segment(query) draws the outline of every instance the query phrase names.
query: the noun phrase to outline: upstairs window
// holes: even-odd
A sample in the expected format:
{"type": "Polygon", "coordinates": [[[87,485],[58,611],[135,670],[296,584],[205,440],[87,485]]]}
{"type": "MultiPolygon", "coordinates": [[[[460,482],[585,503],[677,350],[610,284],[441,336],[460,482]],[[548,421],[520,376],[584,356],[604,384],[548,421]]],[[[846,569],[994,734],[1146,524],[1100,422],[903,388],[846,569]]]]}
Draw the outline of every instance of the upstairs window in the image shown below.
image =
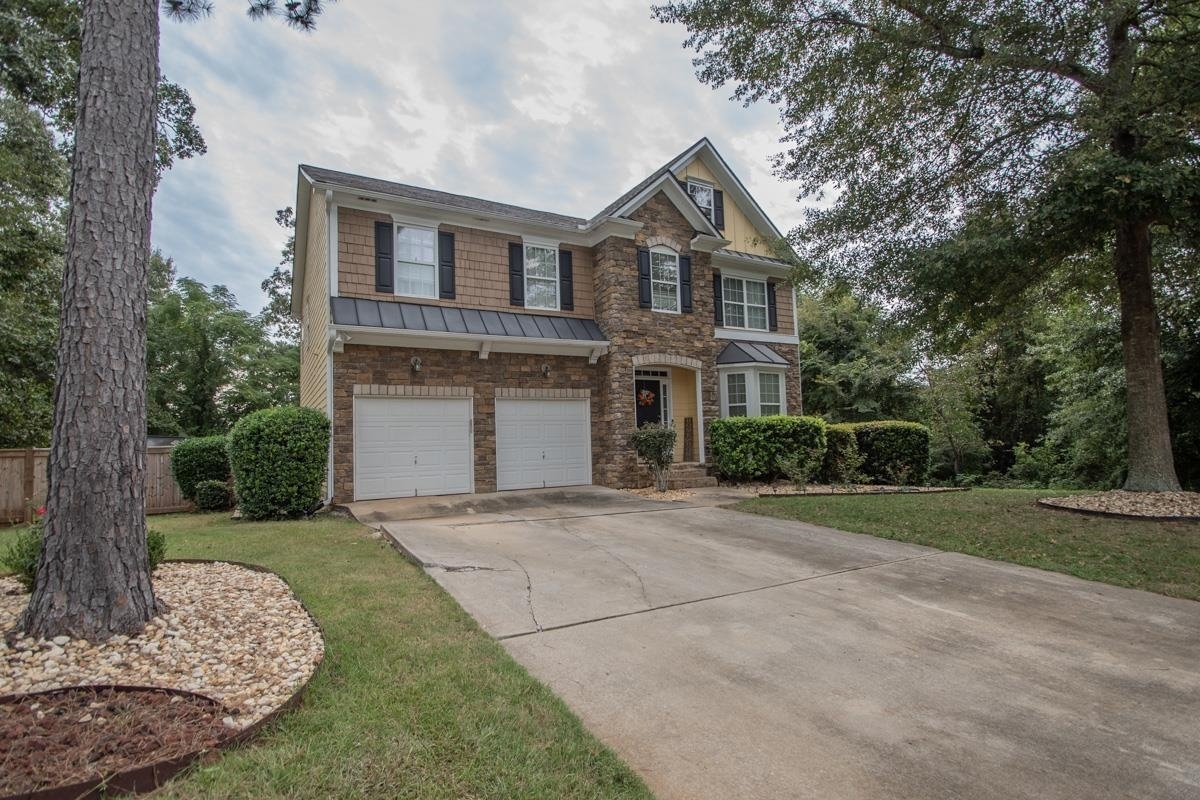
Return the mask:
{"type": "Polygon", "coordinates": [[[767,288],[765,282],[733,277],[722,277],[723,313],[723,324],[727,327],[766,331],[768,327],[767,288]]]}
{"type": "Polygon", "coordinates": [[[559,310],[559,290],[558,267],[559,255],[557,247],[525,243],[524,248],[524,259],[525,263],[524,278],[525,282],[524,307],[550,310],[559,310]]]}
{"type": "Polygon", "coordinates": [[[657,247],[651,249],[651,284],[652,310],[679,313],[679,286],[680,274],[678,254],[669,248],[657,247]]]}
{"type": "Polygon", "coordinates": [[[437,233],[433,229],[399,224],[396,228],[396,260],[395,293],[399,295],[426,298],[438,298],[437,275],[437,233]]]}
{"type": "Polygon", "coordinates": [[[712,185],[698,181],[694,179],[688,179],[687,184],[687,189],[689,194],[696,203],[710,220],[714,220],[714,188],[712,185]]]}

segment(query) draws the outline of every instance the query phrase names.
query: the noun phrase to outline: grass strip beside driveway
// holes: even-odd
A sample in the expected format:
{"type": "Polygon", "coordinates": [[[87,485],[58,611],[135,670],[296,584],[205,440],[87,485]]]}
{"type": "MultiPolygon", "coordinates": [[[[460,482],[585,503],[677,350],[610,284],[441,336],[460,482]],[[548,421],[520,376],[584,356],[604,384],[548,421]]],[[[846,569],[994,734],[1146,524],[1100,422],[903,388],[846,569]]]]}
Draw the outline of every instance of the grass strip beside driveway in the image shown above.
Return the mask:
{"type": "Polygon", "coordinates": [[[804,522],[1069,574],[1082,578],[1200,601],[1200,523],[1139,521],[1093,517],[1038,507],[1037,498],[1063,495],[1061,491],[974,489],[964,492],[933,494],[873,494],[775,498],[761,497],[734,505],[737,510],[804,522]]]}
{"type": "MultiPolygon", "coordinates": [[[[168,558],[215,558],[258,563],[282,574],[321,624],[327,639],[327,659],[308,688],[303,706],[247,745],[170,783],[156,798],[650,798],[640,778],[586,730],[563,703],[515,662],[428,577],[357,523],[337,518],[268,523],[232,523],[225,514],[153,516],[149,524],[167,534],[168,558]]],[[[12,532],[0,530],[0,547],[7,547],[12,532]]]]}

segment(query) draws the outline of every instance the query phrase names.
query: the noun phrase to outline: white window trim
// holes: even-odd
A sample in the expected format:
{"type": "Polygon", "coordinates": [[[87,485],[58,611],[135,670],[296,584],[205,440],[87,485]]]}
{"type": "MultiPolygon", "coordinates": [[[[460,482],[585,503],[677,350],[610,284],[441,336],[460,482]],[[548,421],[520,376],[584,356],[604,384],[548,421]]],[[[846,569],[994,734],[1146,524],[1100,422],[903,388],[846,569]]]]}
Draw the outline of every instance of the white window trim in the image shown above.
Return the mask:
{"type": "MultiPolygon", "coordinates": [[[[686,191],[690,199],[695,203],[695,199],[691,192],[691,185],[704,186],[715,192],[716,188],[714,184],[708,181],[691,177],[687,177],[686,182],[687,186],[686,191]]],[[[706,208],[696,203],[697,207],[706,214],[710,222],[715,222],[715,194],[709,196],[712,198],[710,207],[706,208]]]]}
{"type": "Polygon", "coordinates": [[[651,248],[650,247],[651,269],[651,310],[658,313],[681,314],[681,276],[680,253],[669,247],[659,245],[651,248]],[[655,280],[653,272],[653,256],[656,252],[662,254],[667,254],[675,257],[675,295],[676,305],[675,309],[659,308],[654,308],[654,294],[653,289],[655,283],[667,284],[667,281],[655,280]]]}
{"type": "Polygon", "coordinates": [[[780,407],[779,414],[787,414],[786,367],[776,367],[741,365],[720,365],[718,368],[720,395],[721,418],[729,417],[728,387],[726,376],[730,374],[742,374],[746,376],[747,401],[747,416],[761,416],[759,375],[765,373],[780,375],[780,407]]]}
{"type": "MultiPolygon", "coordinates": [[[[523,272],[523,288],[525,300],[525,307],[537,310],[554,311],[561,311],[561,269],[559,252],[561,248],[561,243],[553,242],[526,237],[522,238],[523,272]],[[532,306],[528,304],[529,296],[529,265],[527,247],[551,250],[554,254],[555,275],[554,273],[555,302],[553,307],[545,306],[532,306]]],[[[549,280],[546,278],[535,278],[535,280],[549,280]]]]}
{"type": "MultiPolygon", "coordinates": [[[[759,333],[770,333],[770,311],[769,294],[767,289],[768,281],[765,277],[731,271],[723,270],[719,273],[722,283],[722,327],[733,330],[741,330],[759,333]],[[749,282],[762,283],[764,288],[764,324],[763,328],[728,325],[725,304],[729,302],[726,298],[724,283],[725,278],[743,281],[743,299],[746,295],[744,283],[749,282]]],[[[748,320],[746,309],[751,306],[743,300],[741,304],[743,308],[743,318],[748,320]]]]}
{"type": "Polygon", "coordinates": [[[393,279],[395,296],[437,300],[441,297],[440,276],[440,241],[438,225],[428,221],[407,219],[393,215],[393,279]],[[408,228],[426,230],[433,232],[433,255],[434,289],[432,295],[403,294],[399,290],[398,272],[401,261],[399,257],[399,228],[408,228]]]}

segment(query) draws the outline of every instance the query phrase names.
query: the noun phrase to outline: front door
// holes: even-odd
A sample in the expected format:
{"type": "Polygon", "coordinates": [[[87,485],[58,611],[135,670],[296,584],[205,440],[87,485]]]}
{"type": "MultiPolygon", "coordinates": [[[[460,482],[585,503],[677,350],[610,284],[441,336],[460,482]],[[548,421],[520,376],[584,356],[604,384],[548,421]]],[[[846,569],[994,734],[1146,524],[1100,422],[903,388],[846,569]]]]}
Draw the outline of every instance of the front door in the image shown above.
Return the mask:
{"type": "Polygon", "coordinates": [[[640,428],[643,424],[650,423],[664,424],[668,421],[664,418],[664,381],[658,378],[636,378],[635,383],[636,426],[640,428]]]}

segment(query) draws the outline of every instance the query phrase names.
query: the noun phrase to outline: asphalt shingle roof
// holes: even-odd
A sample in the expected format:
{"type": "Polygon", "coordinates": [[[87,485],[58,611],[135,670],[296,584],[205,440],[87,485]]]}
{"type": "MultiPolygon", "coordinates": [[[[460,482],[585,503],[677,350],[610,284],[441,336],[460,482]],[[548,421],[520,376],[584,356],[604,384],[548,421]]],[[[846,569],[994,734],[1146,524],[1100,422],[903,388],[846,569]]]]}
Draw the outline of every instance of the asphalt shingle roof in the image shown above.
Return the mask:
{"type": "Polygon", "coordinates": [[[584,219],[548,212],[540,211],[503,203],[351,174],[308,165],[301,165],[301,169],[315,182],[325,183],[368,192],[383,194],[438,204],[491,215],[497,215],[560,227],[576,228],[587,223],[584,219]]]}

